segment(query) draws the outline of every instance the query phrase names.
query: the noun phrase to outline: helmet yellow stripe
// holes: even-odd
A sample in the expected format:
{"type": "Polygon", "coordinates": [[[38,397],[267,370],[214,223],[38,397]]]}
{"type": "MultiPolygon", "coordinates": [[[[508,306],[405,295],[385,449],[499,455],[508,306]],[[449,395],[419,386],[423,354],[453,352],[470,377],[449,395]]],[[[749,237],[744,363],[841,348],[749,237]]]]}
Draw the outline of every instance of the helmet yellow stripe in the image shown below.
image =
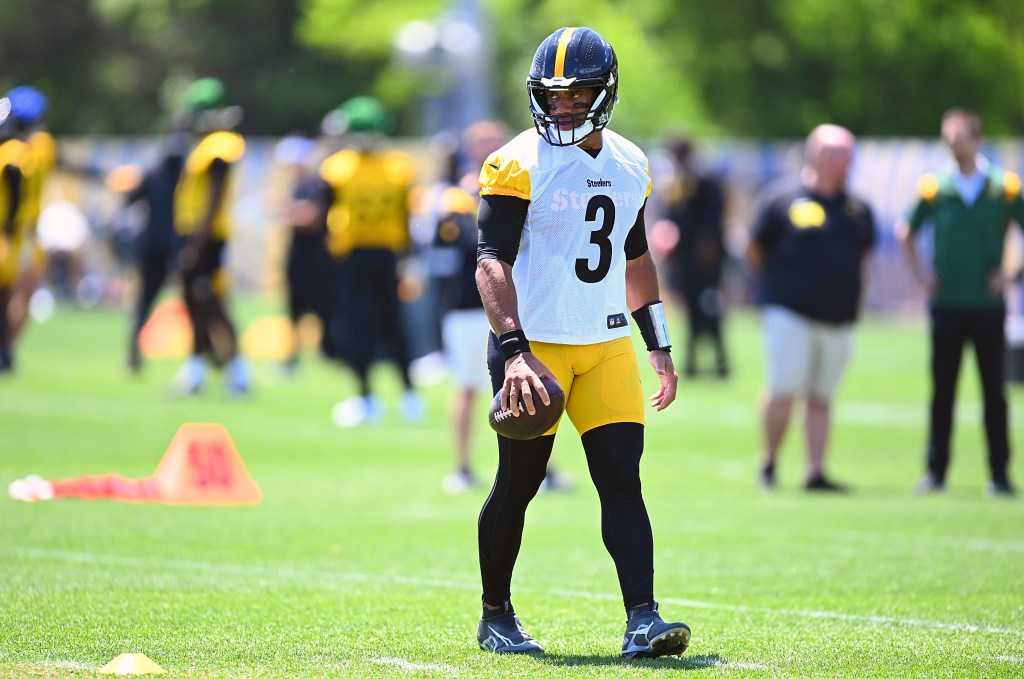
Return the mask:
{"type": "Polygon", "coordinates": [[[576,29],[575,27],[570,27],[565,30],[559,38],[555,59],[554,72],[554,77],[564,77],[564,70],[565,58],[569,43],[573,34],[576,29]]]}

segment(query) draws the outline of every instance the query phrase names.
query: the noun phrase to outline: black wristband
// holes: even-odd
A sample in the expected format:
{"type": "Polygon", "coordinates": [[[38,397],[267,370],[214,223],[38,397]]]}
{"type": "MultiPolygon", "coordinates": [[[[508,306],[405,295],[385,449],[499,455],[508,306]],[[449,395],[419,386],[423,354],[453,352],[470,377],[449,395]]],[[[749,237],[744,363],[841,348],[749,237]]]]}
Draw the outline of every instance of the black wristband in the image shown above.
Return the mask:
{"type": "Polygon", "coordinates": [[[523,330],[518,329],[501,334],[497,339],[498,347],[505,361],[519,354],[531,352],[530,345],[523,330]]]}
{"type": "Polygon", "coordinates": [[[654,351],[658,350],[669,352],[671,348],[662,302],[658,300],[647,304],[638,309],[631,314],[637,324],[648,351],[654,351]]]}

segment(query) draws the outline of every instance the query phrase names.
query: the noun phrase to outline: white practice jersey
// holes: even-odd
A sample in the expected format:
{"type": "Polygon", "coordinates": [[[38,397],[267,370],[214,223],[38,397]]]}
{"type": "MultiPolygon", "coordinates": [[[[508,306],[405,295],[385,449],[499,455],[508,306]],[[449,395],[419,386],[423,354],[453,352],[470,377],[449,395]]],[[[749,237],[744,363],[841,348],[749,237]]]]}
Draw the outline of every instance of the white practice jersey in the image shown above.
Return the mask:
{"type": "Polygon", "coordinates": [[[526,337],[543,342],[580,345],[597,343],[631,335],[626,297],[624,243],[652,187],[647,157],[636,145],[606,128],[603,132],[603,147],[596,158],[576,146],[555,147],[547,143],[531,128],[491,155],[483,165],[480,177],[481,195],[509,195],[531,201],[512,273],[518,297],[518,311],[526,337]]]}

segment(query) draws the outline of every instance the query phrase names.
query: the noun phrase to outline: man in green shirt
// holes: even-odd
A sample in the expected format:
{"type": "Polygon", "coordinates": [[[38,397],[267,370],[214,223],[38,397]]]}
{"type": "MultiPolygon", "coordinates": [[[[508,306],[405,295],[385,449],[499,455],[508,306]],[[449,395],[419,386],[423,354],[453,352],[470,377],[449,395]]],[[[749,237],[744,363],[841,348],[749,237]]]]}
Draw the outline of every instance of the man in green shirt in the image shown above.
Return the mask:
{"type": "Polygon", "coordinates": [[[1012,496],[1015,492],[1007,474],[1010,455],[1004,375],[1006,344],[1004,329],[1005,304],[1003,294],[1009,280],[1002,268],[1006,232],[1011,220],[1024,225],[1024,203],[1019,176],[991,164],[979,151],[981,144],[981,120],[973,111],[957,107],[944,113],[940,132],[955,161],[954,168],[922,177],[918,186],[919,197],[906,222],[898,228],[911,269],[930,296],[932,393],[926,475],[917,488],[922,492],[944,491],[949,462],[955,392],[964,344],[973,344],[983,389],[985,427],[991,476],[990,495],[1012,496]],[[915,235],[927,222],[933,226],[933,253],[931,271],[925,269],[919,258],[915,235]]]}

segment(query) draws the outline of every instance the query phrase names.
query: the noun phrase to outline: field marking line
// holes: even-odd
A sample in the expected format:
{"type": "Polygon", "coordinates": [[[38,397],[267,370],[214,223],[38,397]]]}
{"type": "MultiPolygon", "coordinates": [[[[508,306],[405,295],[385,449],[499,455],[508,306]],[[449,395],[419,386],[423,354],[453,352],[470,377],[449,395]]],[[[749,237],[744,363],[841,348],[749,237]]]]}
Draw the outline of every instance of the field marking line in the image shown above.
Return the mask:
{"type": "MultiPolygon", "coordinates": [[[[0,547],[0,553],[13,553],[31,557],[55,560],[140,567],[140,566],[191,571],[298,579],[302,581],[321,583],[327,580],[346,582],[378,582],[425,587],[479,591],[477,582],[458,582],[392,575],[328,571],[319,571],[263,566],[250,566],[186,560],[164,560],[23,547],[0,547]]],[[[751,613],[897,625],[920,628],[1017,636],[1024,636],[1024,629],[961,623],[953,623],[875,615],[855,614],[831,611],[792,609],[779,609],[666,597],[658,599],[662,603],[699,608],[751,613]]],[[[563,589],[545,589],[545,593],[571,598],[608,601],[621,601],[618,595],[563,589]]],[[[521,588],[527,591],[536,591],[531,588],[521,588]]]]}
{"type": "Polygon", "coordinates": [[[422,663],[411,662],[401,658],[383,657],[372,657],[367,660],[376,664],[392,666],[407,670],[432,671],[437,672],[454,673],[458,671],[456,667],[444,664],[422,663]]]}
{"type": "Polygon", "coordinates": [[[744,669],[757,670],[778,671],[778,668],[756,663],[752,663],[736,662],[720,658],[698,657],[682,658],[691,666],[702,669],[716,667],[726,669],[744,669]]]}

